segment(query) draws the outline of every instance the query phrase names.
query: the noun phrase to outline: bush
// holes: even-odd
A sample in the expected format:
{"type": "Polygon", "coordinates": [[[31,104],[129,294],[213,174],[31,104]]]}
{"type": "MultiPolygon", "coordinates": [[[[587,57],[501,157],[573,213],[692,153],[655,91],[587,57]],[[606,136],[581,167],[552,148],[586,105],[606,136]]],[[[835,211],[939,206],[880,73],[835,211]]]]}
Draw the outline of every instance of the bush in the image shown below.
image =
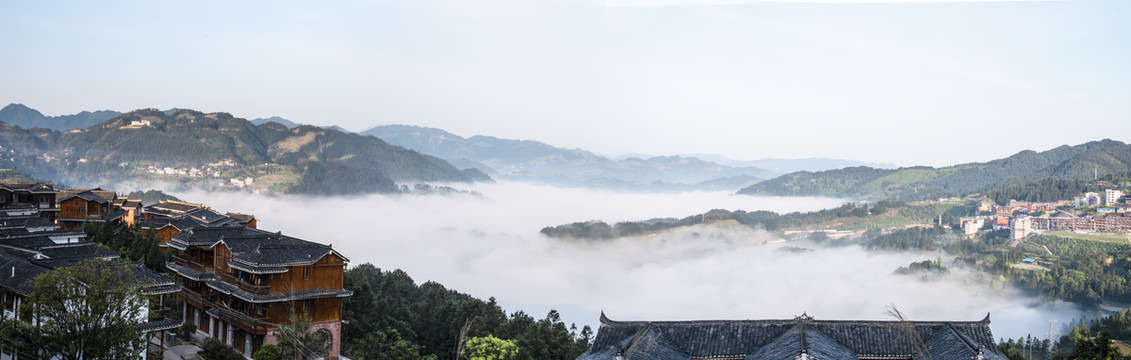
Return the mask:
{"type": "Polygon", "coordinates": [[[214,338],[208,338],[199,354],[203,360],[244,360],[244,357],[231,348],[214,338]]]}
{"type": "Polygon", "coordinates": [[[181,339],[187,341],[191,341],[191,335],[196,332],[197,328],[195,324],[189,323],[184,323],[178,330],[176,336],[181,339]]]}
{"type": "Polygon", "coordinates": [[[269,344],[263,344],[262,346],[252,357],[253,360],[281,360],[281,351],[277,345],[268,343],[269,344]]]}

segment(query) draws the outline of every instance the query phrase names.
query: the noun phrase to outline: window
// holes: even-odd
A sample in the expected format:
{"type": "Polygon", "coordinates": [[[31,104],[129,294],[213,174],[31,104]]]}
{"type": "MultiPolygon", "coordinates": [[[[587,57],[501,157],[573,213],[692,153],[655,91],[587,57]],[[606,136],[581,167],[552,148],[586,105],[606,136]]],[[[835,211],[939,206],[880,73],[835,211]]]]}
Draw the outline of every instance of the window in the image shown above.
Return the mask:
{"type": "Polygon", "coordinates": [[[311,267],[303,267],[303,278],[304,280],[309,279],[311,271],[311,267]]]}

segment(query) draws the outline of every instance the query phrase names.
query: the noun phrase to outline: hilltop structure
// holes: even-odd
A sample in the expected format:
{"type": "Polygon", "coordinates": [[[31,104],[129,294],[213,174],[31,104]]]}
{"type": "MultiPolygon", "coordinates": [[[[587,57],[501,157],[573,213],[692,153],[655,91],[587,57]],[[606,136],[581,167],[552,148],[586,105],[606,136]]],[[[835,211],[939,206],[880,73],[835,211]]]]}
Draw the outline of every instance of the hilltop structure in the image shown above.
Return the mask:
{"type": "Polygon", "coordinates": [[[787,320],[675,321],[612,321],[602,313],[600,329],[589,350],[579,356],[576,360],[697,359],[739,360],[758,359],[772,360],[817,359],[933,359],[937,360],[1008,359],[996,347],[989,325],[989,314],[984,320],[971,322],[885,321],[855,321],[817,320],[804,314],[787,320]]]}

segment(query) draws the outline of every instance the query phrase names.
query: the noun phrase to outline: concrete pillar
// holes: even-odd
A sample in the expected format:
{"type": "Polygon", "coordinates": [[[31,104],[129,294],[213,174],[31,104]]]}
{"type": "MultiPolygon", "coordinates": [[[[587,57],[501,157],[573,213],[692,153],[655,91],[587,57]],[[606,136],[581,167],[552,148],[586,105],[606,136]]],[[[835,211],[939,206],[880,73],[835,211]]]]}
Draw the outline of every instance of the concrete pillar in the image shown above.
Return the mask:
{"type": "Polygon", "coordinates": [[[244,354],[246,357],[250,357],[254,354],[251,353],[252,345],[252,337],[250,333],[245,333],[244,350],[244,354]]]}

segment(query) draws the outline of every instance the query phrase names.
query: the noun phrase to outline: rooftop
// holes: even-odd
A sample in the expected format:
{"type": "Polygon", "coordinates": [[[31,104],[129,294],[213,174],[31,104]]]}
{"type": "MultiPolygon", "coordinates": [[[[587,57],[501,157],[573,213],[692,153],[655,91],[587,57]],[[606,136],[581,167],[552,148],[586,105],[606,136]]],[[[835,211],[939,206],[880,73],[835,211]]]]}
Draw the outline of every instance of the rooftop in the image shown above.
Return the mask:
{"type": "Polygon", "coordinates": [[[980,321],[955,322],[943,321],[860,321],[816,320],[804,314],[793,319],[779,320],[687,321],[628,322],[609,320],[602,312],[600,329],[589,350],[580,356],[577,360],[614,359],[619,353],[626,359],[660,358],[665,359],[719,358],[730,359],[799,359],[804,354],[810,358],[824,359],[867,358],[902,359],[972,359],[981,354],[987,359],[1006,359],[997,351],[994,339],[989,329],[989,316],[980,321]]]}

